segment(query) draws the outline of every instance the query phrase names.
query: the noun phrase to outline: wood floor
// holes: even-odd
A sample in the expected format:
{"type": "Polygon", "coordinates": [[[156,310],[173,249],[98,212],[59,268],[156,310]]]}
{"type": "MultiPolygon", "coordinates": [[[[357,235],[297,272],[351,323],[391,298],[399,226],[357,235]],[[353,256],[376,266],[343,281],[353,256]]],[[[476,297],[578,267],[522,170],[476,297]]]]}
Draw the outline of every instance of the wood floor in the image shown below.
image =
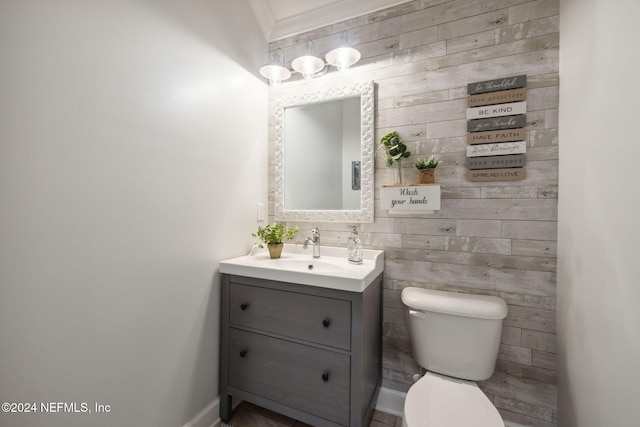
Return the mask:
{"type": "MultiPolygon", "coordinates": [[[[228,427],[312,427],[307,424],[301,422],[246,402],[243,402],[234,410],[232,418],[226,425],[228,427]]],[[[401,418],[381,412],[375,411],[371,421],[368,427],[401,427],[402,423],[401,418]]],[[[221,426],[225,427],[225,423],[221,426]]]]}

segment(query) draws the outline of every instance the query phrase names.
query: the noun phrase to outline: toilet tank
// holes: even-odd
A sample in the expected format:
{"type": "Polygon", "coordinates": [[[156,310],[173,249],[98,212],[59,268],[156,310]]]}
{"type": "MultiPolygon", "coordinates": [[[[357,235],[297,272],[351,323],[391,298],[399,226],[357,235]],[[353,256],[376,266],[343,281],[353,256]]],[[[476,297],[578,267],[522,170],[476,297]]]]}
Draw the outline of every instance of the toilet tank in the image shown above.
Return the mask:
{"type": "Polygon", "coordinates": [[[481,381],[490,378],[494,371],[501,337],[502,323],[507,314],[507,304],[500,298],[491,296],[457,293],[409,287],[402,290],[401,299],[406,308],[405,312],[409,331],[413,356],[420,365],[427,370],[449,376],[472,381],[481,381]]]}

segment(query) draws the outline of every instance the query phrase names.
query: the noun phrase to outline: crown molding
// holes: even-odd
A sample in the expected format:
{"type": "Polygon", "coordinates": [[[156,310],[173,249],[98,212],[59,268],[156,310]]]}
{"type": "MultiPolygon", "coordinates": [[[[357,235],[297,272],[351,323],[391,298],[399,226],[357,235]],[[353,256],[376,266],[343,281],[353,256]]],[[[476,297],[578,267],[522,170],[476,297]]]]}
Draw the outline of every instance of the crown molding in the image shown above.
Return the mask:
{"type": "Polygon", "coordinates": [[[265,40],[270,41],[270,36],[273,29],[276,23],[270,9],[264,0],[249,0],[250,5],[252,9],[264,36],[265,36],[265,40]]]}
{"type": "Polygon", "coordinates": [[[390,7],[408,2],[412,0],[343,0],[310,10],[306,12],[275,21],[268,7],[263,0],[249,0],[267,40],[271,42],[330,25],[390,7]]]}

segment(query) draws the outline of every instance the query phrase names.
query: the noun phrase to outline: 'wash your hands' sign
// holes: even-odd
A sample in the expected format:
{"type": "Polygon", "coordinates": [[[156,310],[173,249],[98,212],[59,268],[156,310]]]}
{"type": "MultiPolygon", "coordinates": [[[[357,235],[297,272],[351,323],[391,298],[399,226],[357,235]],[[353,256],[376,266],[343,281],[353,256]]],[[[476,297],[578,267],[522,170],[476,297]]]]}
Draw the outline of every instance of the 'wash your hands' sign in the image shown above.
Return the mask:
{"type": "Polygon", "coordinates": [[[390,213],[413,213],[415,214],[440,210],[441,193],[439,184],[424,185],[394,186],[383,186],[381,194],[382,205],[383,209],[388,209],[390,213]]]}

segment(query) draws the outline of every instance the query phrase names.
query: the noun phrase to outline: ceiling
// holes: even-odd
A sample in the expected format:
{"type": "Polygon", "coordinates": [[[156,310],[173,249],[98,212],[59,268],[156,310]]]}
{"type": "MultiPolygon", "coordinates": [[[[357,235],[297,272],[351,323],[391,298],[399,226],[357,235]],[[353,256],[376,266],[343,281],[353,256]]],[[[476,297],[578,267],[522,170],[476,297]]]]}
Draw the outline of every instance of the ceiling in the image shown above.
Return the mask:
{"type": "Polygon", "coordinates": [[[249,0],[249,1],[267,41],[273,41],[288,37],[359,16],[407,2],[411,0],[249,0]]]}

